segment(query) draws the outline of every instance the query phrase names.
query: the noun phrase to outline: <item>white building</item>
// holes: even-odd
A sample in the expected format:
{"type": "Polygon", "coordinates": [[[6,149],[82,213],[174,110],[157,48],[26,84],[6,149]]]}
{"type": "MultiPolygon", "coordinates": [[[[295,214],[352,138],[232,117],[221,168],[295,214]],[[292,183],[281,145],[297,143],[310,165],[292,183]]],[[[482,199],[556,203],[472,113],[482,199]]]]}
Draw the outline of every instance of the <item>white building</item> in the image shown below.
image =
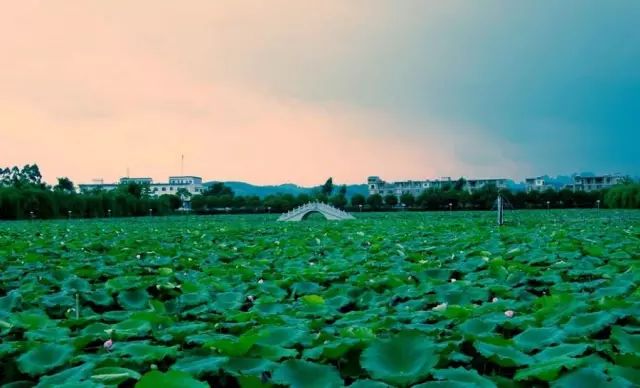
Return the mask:
{"type": "MultiPolygon", "coordinates": [[[[449,177],[443,177],[439,179],[418,181],[402,181],[390,183],[382,180],[376,176],[370,176],[368,180],[369,195],[378,194],[383,196],[392,195],[399,197],[403,194],[408,193],[416,196],[429,189],[441,189],[456,183],[449,177]]],[[[507,188],[507,179],[470,179],[465,181],[463,189],[468,192],[472,192],[488,185],[494,185],[498,188],[507,188]]]]}
{"type": "Polygon", "coordinates": [[[526,178],[525,181],[526,192],[537,191],[545,191],[549,189],[555,189],[556,187],[545,179],[546,178],[542,176],[531,178],[526,178]]]}
{"type": "Polygon", "coordinates": [[[390,183],[383,180],[376,176],[372,176],[368,178],[368,183],[369,195],[378,194],[382,196],[391,195],[395,195],[399,197],[405,193],[410,193],[416,196],[428,189],[433,188],[441,188],[444,183],[451,183],[451,178],[441,178],[440,180],[408,181],[402,181],[390,183]]]}
{"type": "Polygon", "coordinates": [[[622,175],[617,174],[613,175],[591,176],[584,177],[580,176],[575,176],[573,185],[569,185],[568,188],[574,191],[586,191],[586,192],[606,189],[618,184],[622,183],[624,178],[622,175]]]}
{"type": "MultiPolygon", "coordinates": [[[[149,195],[155,197],[167,194],[177,195],[180,189],[184,189],[192,196],[204,193],[206,189],[202,182],[202,178],[195,176],[170,176],[168,183],[154,183],[152,178],[146,177],[134,178],[124,177],[119,180],[119,184],[100,183],[84,184],[79,184],[80,192],[87,192],[97,190],[109,191],[114,190],[120,185],[131,183],[136,183],[147,187],[149,195]]],[[[182,198],[184,202],[182,206],[189,209],[190,201],[189,195],[182,198]]]]}

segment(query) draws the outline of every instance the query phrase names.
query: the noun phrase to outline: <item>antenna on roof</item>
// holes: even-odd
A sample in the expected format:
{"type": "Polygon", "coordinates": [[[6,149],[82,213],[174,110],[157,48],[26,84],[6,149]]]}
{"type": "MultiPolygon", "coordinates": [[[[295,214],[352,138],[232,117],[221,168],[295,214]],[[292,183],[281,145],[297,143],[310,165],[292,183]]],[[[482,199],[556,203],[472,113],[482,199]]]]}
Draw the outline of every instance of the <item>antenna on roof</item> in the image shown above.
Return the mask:
{"type": "Polygon", "coordinates": [[[181,157],[181,168],[180,173],[182,177],[184,174],[184,170],[183,172],[184,166],[184,154],[182,154],[181,157]]]}
{"type": "Polygon", "coordinates": [[[127,167],[126,172],[126,177],[129,178],[130,178],[130,172],[129,167],[127,167]]]}

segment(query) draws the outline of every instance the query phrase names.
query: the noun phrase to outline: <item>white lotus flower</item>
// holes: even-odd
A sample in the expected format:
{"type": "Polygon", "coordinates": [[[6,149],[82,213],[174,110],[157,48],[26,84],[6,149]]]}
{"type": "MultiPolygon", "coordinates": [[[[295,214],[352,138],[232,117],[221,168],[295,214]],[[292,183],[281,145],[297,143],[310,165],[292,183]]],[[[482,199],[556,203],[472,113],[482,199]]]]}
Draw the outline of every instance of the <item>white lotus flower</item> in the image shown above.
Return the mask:
{"type": "Polygon", "coordinates": [[[506,310],[508,311],[504,311],[506,312],[504,313],[506,317],[511,318],[513,317],[515,313],[511,310],[506,310]]]}
{"type": "Polygon", "coordinates": [[[445,303],[440,304],[433,308],[431,309],[434,311],[445,311],[448,305],[445,301],[445,303]]]}
{"type": "Polygon", "coordinates": [[[264,280],[263,279],[259,279],[258,284],[263,284],[264,282],[264,280]]]}
{"type": "Polygon", "coordinates": [[[493,304],[494,303],[498,302],[499,299],[496,297],[495,296],[492,300],[493,304]]]}
{"type": "Polygon", "coordinates": [[[453,278],[449,281],[452,283],[456,282],[457,280],[454,278],[453,278]]]}
{"type": "Polygon", "coordinates": [[[103,345],[104,348],[108,351],[110,351],[113,346],[113,342],[110,338],[109,340],[105,341],[103,345]]]}

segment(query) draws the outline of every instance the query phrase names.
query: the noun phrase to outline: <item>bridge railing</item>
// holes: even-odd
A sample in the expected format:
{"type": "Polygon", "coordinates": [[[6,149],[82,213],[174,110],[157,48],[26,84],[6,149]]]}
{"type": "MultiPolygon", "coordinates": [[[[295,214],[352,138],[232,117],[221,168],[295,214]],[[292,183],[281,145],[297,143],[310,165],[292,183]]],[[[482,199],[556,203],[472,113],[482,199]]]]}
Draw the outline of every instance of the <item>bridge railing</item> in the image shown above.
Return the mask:
{"type": "Polygon", "coordinates": [[[320,202],[309,202],[282,214],[279,219],[283,220],[288,219],[305,212],[310,211],[319,211],[335,217],[352,217],[349,213],[331,206],[327,204],[320,202]]]}

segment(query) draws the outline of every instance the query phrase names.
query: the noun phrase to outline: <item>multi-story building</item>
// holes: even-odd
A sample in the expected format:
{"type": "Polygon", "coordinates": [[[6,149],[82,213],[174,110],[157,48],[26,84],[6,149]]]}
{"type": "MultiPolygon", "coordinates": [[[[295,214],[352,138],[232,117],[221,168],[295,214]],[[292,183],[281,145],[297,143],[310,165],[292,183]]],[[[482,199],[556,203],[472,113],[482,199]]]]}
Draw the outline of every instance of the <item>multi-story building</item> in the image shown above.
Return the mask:
{"type": "Polygon", "coordinates": [[[618,184],[622,183],[624,176],[617,174],[613,175],[591,176],[575,176],[573,184],[566,187],[575,191],[592,191],[606,189],[618,184]]]}
{"type": "Polygon", "coordinates": [[[482,188],[486,186],[494,186],[499,189],[503,189],[508,187],[507,182],[509,180],[502,178],[496,179],[470,179],[465,181],[464,189],[470,193],[474,191],[482,188]]]}
{"type": "Polygon", "coordinates": [[[386,182],[376,176],[372,176],[368,178],[368,183],[369,195],[379,194],[383,196],[392,195],[400,196],[405,193],[410,193],[416,196],[428,189],[432,188],[441,187],[444,182],[451,182],[451,178],[443,178],[439,180],[412,181],[412,180],[396,182],[392,183],[386,182]]]}
{"type": "Polygon", "coordinates": [[[525,181],[526,192],[537,191],[545,191],[549,189],[555,189],[556,187],[545,179],[546,178],[542,176],[531,178],[526,178],[525,181]]]}
{"type": "MultiPolygon", "coordinates": [[[[368,187],[370,195],[379,194],[383,196],[390,195],[395,195],[399,197],[403,194],[408,193],[412,194],[416,196],[429,189],[441,189],[456,183],[449,177],[443,177],[439,179],[418,181],[402,181],[390,183],[382,180],[376,176],[368,177],[368,187]]],[[[493,185],[499,188],[506,188],[508,183],[507,179],[471,179],[465,181],[463,189],[469,192],[472,192],[488,185],[493,185]]]]}
{"type": "MultiPolygon", "coordinates": [[[[154,183],[152,178],[147,177],[135,178],[124,177],[119,180],[119,184],[111,183],[106,184],[101,181],[88,184],[79,184],[80,191],[85,192],[97,190],[109,191],[114,190],[120,185],[135,183],[146,186],[150,196],[159,196],[165,194],[170,194],[177,195],[180,189],[180,193],[188,192],[191,196],[204,193],[206,189],[202,182],[202,178],[195,176],[171,176],[168,183],[154,183]]],[[[186,194],[183,198],[183,208],[190,208],[190,198],[186,194]]]]}

